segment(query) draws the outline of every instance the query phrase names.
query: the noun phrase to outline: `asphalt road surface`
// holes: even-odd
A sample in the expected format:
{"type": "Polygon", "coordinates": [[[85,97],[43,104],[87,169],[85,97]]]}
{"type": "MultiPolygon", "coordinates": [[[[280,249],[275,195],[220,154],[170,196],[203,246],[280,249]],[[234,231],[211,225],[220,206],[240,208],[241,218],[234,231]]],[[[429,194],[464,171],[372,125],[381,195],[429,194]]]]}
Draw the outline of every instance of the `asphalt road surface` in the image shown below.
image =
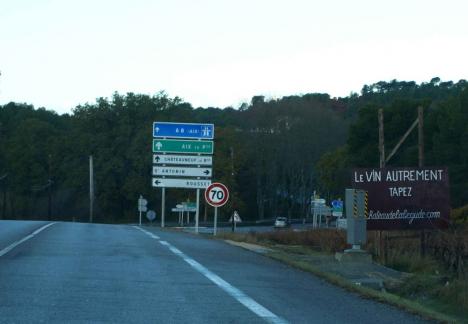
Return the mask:
{"type": "Polygon", "coordinates": [[[422,319],[387,305],[364,299],[329,284],[318,278],[265,257],[230,245],[222,241],[207,239],[196,235],[134,226],[67,223],[0,221],[0,323],[266,323],[422,323],[422,319]]]}

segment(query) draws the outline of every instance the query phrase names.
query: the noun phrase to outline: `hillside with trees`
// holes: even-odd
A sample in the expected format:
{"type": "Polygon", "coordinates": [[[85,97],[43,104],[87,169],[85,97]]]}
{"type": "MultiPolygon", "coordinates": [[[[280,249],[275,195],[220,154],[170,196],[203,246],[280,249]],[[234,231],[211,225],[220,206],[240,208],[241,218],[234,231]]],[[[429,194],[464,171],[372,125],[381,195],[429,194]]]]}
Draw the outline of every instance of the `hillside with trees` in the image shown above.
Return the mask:
{"type": "MultiPolygon", "coordinates": [[[[214,179],[228,184],[232,196],[221,217],[225,219],[233,209],[238,209],[243,218],[253,220],[270,219],[276,216],[302,217],[308,213],[311,196],[314,190],[328,198],[342,196],[350,177],[349,169],[356,166],[378,167],[378,137],[377,110],[383,107],[385,116],[385,138],[391,148],[417,117],[416,107],[422,105],[425,110],[426,165],[448,165],[450,173],[452,208],[467,204],[468,190],[468,90],[466,81],[442,82],[435,78],[426,83],[390,81],[363,86],[362,93],[342,98],[332,98],[326,94],[308,94],[272,99],[257,96],[239,108],[195,108],[178,97],[172,98],[161,92],[152,96],[130,93],[97,99],[95,103],[77,106],[71,114],[60,115],[50,110],[20,103],[9,103],[0,107],[0,219],[47,219],[84,221],[88,220],[89,188],[88,159],[91,154],[94,160],[96,209],[95,220],[101,222],[124,222],[136,219],[136,202],[140,194],[148,199],[150,208],[160,212],[161,189],[151,188],[152,140],[152,121],[165,121],[215,123],[214,179]]],[[[413,133],[389,164],[396,166],[417,166],[417,136],[413,133]]],[[[182,201],[195,200],[195,190],[167,189],[167,209],[182,201]]],[[[201,214],[202,220],[207,209],[202,207],[201,214]]]]}
{"type": "MultiPolygon", "coordinates": [[[[430,83],[424,83],[418,86],[413,82],[382,82],[369,86],[364,86],[361,96],[352,98],[348,104],[354,112],[353,122],[350,127],[346,143],[332,152],[327,152],[316,165],[321,189],[334,195],[341,195],[343,187],[350,185],[349,170],[354,167],[379,167],[378,134],[378,109],[382,107],[384,116],[384,132],[386,151],[392,149],[417,117],[417,107],[422,106],[424,110],[424,134],[425,166],[448,166],[452,207],[459,207],[468,203],[468,83],[462,79],[458,83],[448,82],[440,82],[440,78],[433,78],[430,83]]],[[[418,165],[418,138],[417,131],[413,131],[394,156],[388,161],[387,166],[401,167],[418,165]]]]}

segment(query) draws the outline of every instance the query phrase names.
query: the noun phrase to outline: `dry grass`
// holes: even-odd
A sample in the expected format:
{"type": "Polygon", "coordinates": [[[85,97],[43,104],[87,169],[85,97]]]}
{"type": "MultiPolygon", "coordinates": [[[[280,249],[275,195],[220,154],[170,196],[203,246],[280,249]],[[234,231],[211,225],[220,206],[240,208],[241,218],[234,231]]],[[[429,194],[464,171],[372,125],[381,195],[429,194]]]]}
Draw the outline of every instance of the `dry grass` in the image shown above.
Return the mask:
{"type": "Polygon", "coordinates": [[[279,244],[286,245],[299,245],[314,249],[314,250],[332,253],[335,252],[340,251],[346,248],[346,239],[344,231],[322,229],[317,230],[312,230],[297,232],[290,230],[281,230],[273,232],[257,233],[258,232],[244,233],[221,233],[219,237],[223,238],[252,243],[279,244]]]}
{"type": "Polygon", "coordinates": [[[468,205],[465,205],[465,206],[455,209],[452,210],[451,214],[451,218],[455,223],[460,224],[464,224],[468,223],[468,205]]]}
{"type": "Polygon", "coordinates": [[[268,256],[272,258],[300,269],[304,271],[310,272],[326,280],[331,283],[341,287],[349,291],[354,292],[365,298],[369,298],[395,306],[428,319],[443,323],[463,323],[464,321],[453,316],[442,313],[427,306],[419,302],[419,300],[402,298],[403,297],[393,293],[377,291],[363,286],[356,285],[341,277],[332,273],[322,271],[321,269],[301,259],[297,259],[294,254],[285,253],[281,251],[268,254],[268,256]]]}
{"type": "MultiPolygon", "coordinates": [[[[419,232],[386,232],[389,236],[387,242],[387,255],[386,263],[381,252],[380,258],[376,253],[380,245],[375,233],[369,232],[366,248],[369,252],[374,253],[374,259],[394,269],[415,274],[407,279],[403,285],[392,290],[390,295],[383,297],[386,301],[410,309],[417,309],[419,304],[421,309],[420,313],[427,313],[427,309],[431,309],[460,318],[468,318],[468,277],[465,270],[468,259],[468,225],[460,225],[445,231],[435,231],[427,233],[426,255],[421,256],[421,246],[419,232]]],[[[290,261],[297,255],[311,251],[317,251],[331,253],[342,250],[346,248],[346,233],[342,231],[323,229],[298,232],[287,230],[265,233],[226,233],[221,235],[228,239],[271,246],[278,245],[289,246],[281,254],[273,257],[319,275],[321,271],[302,261],[290,261]]],[[[340,283],[338,278],[326,278],[335,283],[340,283]]]]}
{"type": "MultiPolygon", "coordinates": [[[[426,231],[426,246],[424,256],[421,249],[421,238],[419,232],[386,232],[383,236],[388,236],[385,259],[382,250],[379,256],[375,258],[385,265],[400,271],[412,273],[417,275],[408,278],[404,285],[393,291],[398,295],[412,299],[441,311],[461,317],[468,317],[468,278],[466,265],[468,261],[468,225],[452,225],[448,230],[426,231]]],[[[374,252],[378,251],[379,242],[375,233],[371,233],[368,247],[370,251],[374,252]]]]}

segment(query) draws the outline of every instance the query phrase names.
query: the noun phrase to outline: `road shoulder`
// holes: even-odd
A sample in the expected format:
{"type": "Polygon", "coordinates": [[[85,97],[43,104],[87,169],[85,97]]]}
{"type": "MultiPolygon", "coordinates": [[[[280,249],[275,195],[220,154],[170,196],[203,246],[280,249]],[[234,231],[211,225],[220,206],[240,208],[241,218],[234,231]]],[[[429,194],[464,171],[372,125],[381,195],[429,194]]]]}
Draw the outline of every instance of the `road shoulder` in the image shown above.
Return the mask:
{"type": "Polygon", "coordinates": [[[228,240],[223,240],[228,244],[248,250],[255,253],[261,254],[306,272],[311,273],[335,285],[343,288],[351,292],[357,293],[364,298],[368,298],[395,306],[428,319],[444,323],[458,323],[457,319],[448,316],[428,308],[415,302],[387,292],[385,288],[394,285],[398,285],[408,274],[396,271],[374,263],[369,263],[347,262],[344,264],[336,260],[333,255],[309,250],[299,246],[287,246],[283,245],[265,246],[251,243],[228,240]]]}

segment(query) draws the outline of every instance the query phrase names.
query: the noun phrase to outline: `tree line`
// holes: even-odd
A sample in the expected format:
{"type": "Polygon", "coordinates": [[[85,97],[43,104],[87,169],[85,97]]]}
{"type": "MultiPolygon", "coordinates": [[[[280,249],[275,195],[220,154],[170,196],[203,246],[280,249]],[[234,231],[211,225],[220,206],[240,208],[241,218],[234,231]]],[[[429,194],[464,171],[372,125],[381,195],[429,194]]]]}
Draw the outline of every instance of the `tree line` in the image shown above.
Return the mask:
{"type": "MultiPolygon", "coordinates": [[[[416,107],[422,105],[425,110],[426,165],[448,165],[450,173],[452,206],[457,207],[466,204],[468,171],[468,93],[466,81],[442,82],[435,78],[425,83],[391,81],[365,85],[359,95],[355,93],[343,98],[332,98],[326,94],[306,94],[273,99],[258,96],[237,108],[194,107],[178,97],[170,98],[163,91],[152,96],[130,93],[124,95],[116,93],[110,98],[98,98],[95,103],[76,106],[70,114],[59,114],[44,108],[35,109],[32,105],[11,102],[0,107],[0,217],[6,219],[47,219],[87,221],[89,211],[89,180],[88,159],[91,154],[94,158],[96,222],[126,222],[136,220],[136,203],[140,194],[148,199],[150,208],[160,214],[161,191],[151,187],[152,144],[152,121],[160,121],[214,123],[215,127],[214,180],[223,182],[230,188],[231,198],[227,206],[221,209],[224,219],[236,208],[243,219],[252,220],[270,219],[276,216],[301,217],[309,213],[311,195],[315,191],[328,198],[341,197],[350,180],[350,167],[378,167],[378,139],[377,110],[383,107],[385,116],[385,137],[391,147],[416,117],[416,107]]],[[[413,133],[389,165],[417,167],[417,140],[413,133]]],[[[167,189],[167,211],[181,201],[195,201],[195,190],[167,189]]],[[[202,205],[201,217],[211,217],[212,210],[202,205]]]]}

